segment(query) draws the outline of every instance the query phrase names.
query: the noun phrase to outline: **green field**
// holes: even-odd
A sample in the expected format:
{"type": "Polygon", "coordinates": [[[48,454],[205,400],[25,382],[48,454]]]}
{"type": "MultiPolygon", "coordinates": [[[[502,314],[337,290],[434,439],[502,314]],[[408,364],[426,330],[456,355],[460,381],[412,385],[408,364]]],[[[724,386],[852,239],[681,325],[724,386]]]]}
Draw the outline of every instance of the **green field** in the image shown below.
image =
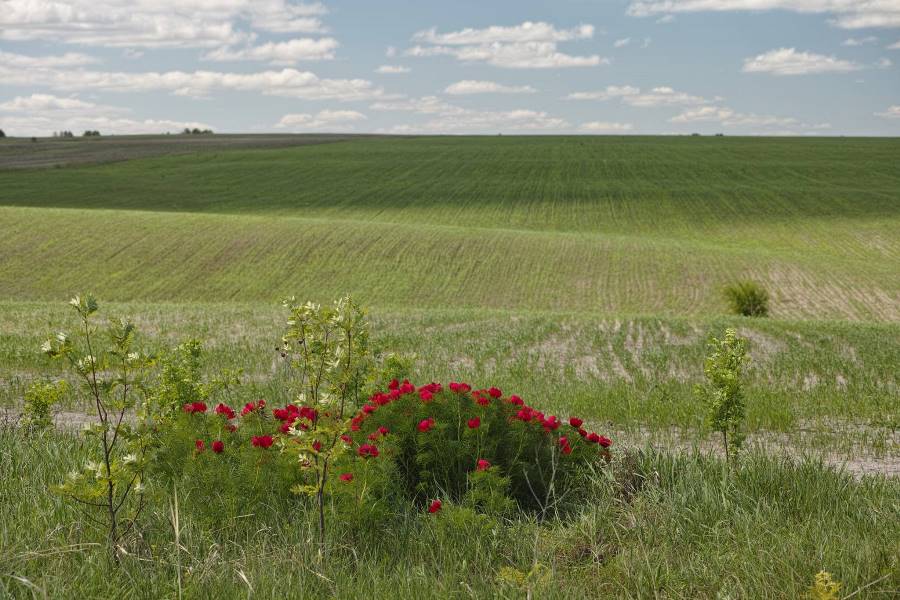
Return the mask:
{"type": "MultiPolygon", "coordinates": [[[[653,484],[633,502],[597,511],[559,530],[515,523],[462,549],[408,516],[403,534],[359,555],[348,547],[328,573],[302,572],[291,581],[295,595],[351,596],[360,585],[385,598],[402,588],[408,597],[516,596],[489,580],[466,587],[475,573],[539,559],[567,581],[560,595],[582,589],[588,596],[702,598],[799,597],[819,567],[834,571],[857,597],[883,597],[900,586],[895,560],[900,483],[900,139],[800,139],[681,137],[364,137],[311,140],[223,138],[183,153],[103,138],[89,141],[0,141],[0,402],[0,421],[14,416],[30,381],[64,374],[37,352],[46,334],[72,322],[65,300],[84,289],[100,298],[103,313],[133,315],[150,350],[194,336],[206,342],[208,371],[243,368],[245,384],[233,394],[287,402],[287,385],[274,351],[285,318],[278,301],[286,296],[325,301],[348,292],[370,309],[377,348],[417,354],[414,370],[419,381],[459,379],[501,387],[558,414],[580,413],[629,448],[656,447],[675,454],[644,454],[639,469],[653,484]],[[692,387],[702,380],[706,339],[732,325],[749,340],[752,363],[747,375],[748,424],[753,457],[738,479],[725,479],[692,387]],[[772,294],[770,319],[729,316],[721,287],[742,278],[760,281],[772,294]],[[537,541],[523,549],[509,542],[522,535],[537,541]],[[447,554],[423,559],[429,542],[447,554]],[[395,555],[409,558],[402,567],[383,559],[395,555]],[[589,551],[572,540],[589,535],[589,551]],[[362,559],[378,565],[362,574],[362,559]]],[[[41,491],[85,451],[81,443],[65,432],[19,446],[15,432],[0,430],[0,478],[19,477],[23,484],[0,494],[0,551],[13,559],[0,570],[0,595],[58,594],[154,597],[174,594],[167,565],[126,571],[110,582],[98,576],[97,560],[81,549],[67,550],[69,511],[41,491]],[[77,567],[71,587],[56,575],[70,552],[77,567]],[[17,507],[37,493],[40,515],[17,507]],[[30,546],[16,534],[20,521],[38,545],[30,546]],[[37,584],[35,589],[6,577],[13,572],[37,584]]],[[[282,535],[278,548],[263,549],[256,534],[289,506],[276,503],[220,535],[195,526],[188,544],[195,576],[189,598],[247,593],[237,571],[245,572],[264,598],[278,593],[270,564],[247,555],[262,552],[278,567],[314,560],[302,546],[307,524],[282,535]]],[[[86,405],[73,394],[60,421],[77,418],[86,405]]],[[[152,516],[161,539],[169,540],[162,508],[152,516]]]]}

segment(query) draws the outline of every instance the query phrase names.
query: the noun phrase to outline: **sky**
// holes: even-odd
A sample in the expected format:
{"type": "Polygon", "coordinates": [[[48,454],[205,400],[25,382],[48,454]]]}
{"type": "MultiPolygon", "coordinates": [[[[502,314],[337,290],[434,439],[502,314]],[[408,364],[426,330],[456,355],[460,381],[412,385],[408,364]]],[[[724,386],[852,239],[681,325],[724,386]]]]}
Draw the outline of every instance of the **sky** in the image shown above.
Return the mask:
{"type": "Polygon", "coordinates": [[[900,136],[900,0],[323,0],[0,0],[0,127],[9,135],[49,135],[58,130],[98,130],[103,134],[159,133],[197,127],[222,132],[316,132],[476,134],[590,134],[863,135],[900,136]]]}

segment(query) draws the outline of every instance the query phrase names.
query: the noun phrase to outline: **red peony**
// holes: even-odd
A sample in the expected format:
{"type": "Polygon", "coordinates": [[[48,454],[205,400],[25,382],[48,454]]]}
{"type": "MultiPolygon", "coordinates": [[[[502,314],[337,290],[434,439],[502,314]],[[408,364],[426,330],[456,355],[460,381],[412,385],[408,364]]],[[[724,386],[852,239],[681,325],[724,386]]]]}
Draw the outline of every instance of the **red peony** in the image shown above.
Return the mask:
{"type": "Polygon", "coordinates": [[[344,473],[339,476],[340,480],[347,483],[352,482],[353,478],[353,474],[351,473],[344,473]]]}
{"type": "Polygon", "coordinates": [[[479,428],[481,423],[479,417],[473,417],[467,421],[467,424],[470,429],[475,429],[479,428]]]}
{"type": "Polygon", "coordinates": [[[440,500],[434,500],[430,505],[428,509],[428,512],[432,514],[437,513],[440,509],[441,511],[442,504],[440,500]]]}
{"type": "Polygon", "coordinates": [[[400,382],[395,378],[396,379],[392,379],[388,386],[389,390],[395,390],[399,388],[400,384],[400,382]]]}
{"type": "Polygon", "coordinates": [[[599,436],[598,441],[599,445],[600,445],[605,448],[607,448],[611,446],[612,445],[612,441],[608,438],[604,436],[599,436]]]}
{"type": "Polygon", "coordinates": [[[220,402],[215,408],[214,412],[223,416],[228,420],[233,419],[236,415],[235,411],[228,406],[220,402]]]}
{"type": "Polygon", "coordinates": [[[379,452],[376,446],[369,444],[361,444],[358,449],[357,452],[360,457],[367,458],[374,458],[379,456],[379,452]]]}
{"type": "Polygon", "coordinates": [[[570,417],[569,422],[569,424],[573,427],[577,429],[581,427],[583,423],[583,420],[579,418],[575,417],[570,417]]]}
{"type": "Polygon", "coordinates": [[[433,393],[427,389],[419,390],[419,394],[420,398],[423,402],[427,402],[433,399],[433,393]]]}
{"type": "Polygon", "coordinates": [[[521,406],[525,405],[522,399],[516,395],[511,395],[508,400],[510,403],[516,405],[521,406]]]}
{"type": "Polygon", "coordinates": [[[263,448],[268,448],[272,446],[274,442],[272,436],[267,435],[263,436],[254,436],[250,439],[253,446],[263,448]]]}
{"type": "Polygon", "coordinates": [[[312,444],[312,449],[317,453],[321,451],[322,444],[320,440],[315,440],[312,444]]]}
{"type": "Polygon", "coordinates": [[[183,411],[193,414],[194,413],[204,413],[207,411],[207,407],[205,403],[201,402],[195,402],[191,403],[183,404],[183,411]]]}
{"type": "Polygon", "coordinates": [[[201,452],[205,449],[205,444],[203,440],[196,440],[195,442],[196,451],[201,452]]]}
{"type": "Polygon", "coordinates": [[[384,436],[388,435],[389,431],[389,429],[388,428],[384,426],[380,426],[377,430],[377,431],[380,435],[384,436]]]}
{"type": "Polygon", "coordinates": [[[214,453],[218,454],[223,452],[224,450],[224,443],[219,440],[215,440],[217,441],[213,441],[211,446],[214,453]]]}
{"type": "Polygon", "coordinates": [[[479,471],[484,471],[490,468],[492,464],[488,461],[484,459],[480,459],[477,461],[477,465],[476,470],[479,471]]]}
{"type": "Polygon", "coordinates": [[[434,419],[430,417],[422,420],[418,424],[418,430],[423,433],[429,431],[433,427],[434,423],[434,419]]]}
{"type": "Polygon", "coordinates": [[[594,443],[599,443],[600,439],[600,437],[597,433],[593,432],[590,432],[586,437],[587,441],[594,443]]]}
{"type": "Polygon", "coordinates": [[[496,398],[500,398],[502,395],[502,391],[499,389],[495,387],[491,387],[488,391],[488,393],[491,397],[496,398]]]}

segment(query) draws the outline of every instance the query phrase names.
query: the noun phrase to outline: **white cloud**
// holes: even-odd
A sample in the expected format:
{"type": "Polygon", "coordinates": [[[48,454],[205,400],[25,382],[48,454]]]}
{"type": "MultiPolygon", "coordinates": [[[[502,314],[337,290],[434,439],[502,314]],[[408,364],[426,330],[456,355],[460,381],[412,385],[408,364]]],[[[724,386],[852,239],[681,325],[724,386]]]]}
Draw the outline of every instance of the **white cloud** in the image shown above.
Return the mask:
{"type": "Polygon", "coordinates": [[[456,114],[465,110],[445,102],[436,96],[427,96],[418,98],[376,102],[369,107],[373,110],[384,111],[412,112],[423,114],[456,114]]]}
{"type": "Polygon", "coordinates": [[[410,133],[427,132],[450,133],[492,133],[500,131],[522,131],[557,130],[569,128],[569,123],[562,118],[554,117],[543,111],[526,110],[492,111],[463,108],[446,102],[434,96],[373,103],[370,108],[374,110],[408,112],[431,116],[424,124],[414,125],[403,125],[380,131],[387,133],[410,133]]]}
{"type": "Polygon", "coordinates": [[[626,46],[631,43],[631,39],[632,38],[628,37],[627,38],[619,39],[614,42],[613,46],[616,48],[621,48],[626,46]]]}
{"type": "Polygon", "coordinates": [[[778,48],[744,60],[743,72],[769,73],[781,76],[800,75],[824,73],[844,73],[858,70],[862,67],[855,62],[839,59],[835,57],[806,52],[799,52],[794,48],[778,48]]]}
{"type": "Polygon", "coordinates": [[[589,39],[595,34],[593,26],[584,24],[571,29],[558,29],[553,25],[542,22],[525,22],[515,26],[493,26],[482,29],[467,28],[456,32],[439,33],[433,28],[415,33],[412,40],[419,43],[405,51],[406,56],[423,57],[445,55],[454,57],[463,62],[482,62],[503,68],[556,68],[596,66],[610,62],[596,55],[582,56],[569,55],[559,51],[556,45],[560,42],[589,39]]]}
{"type": "Polygon", "coordinates": [[[60,97],[49,94],[34,93],[29,96],[18,96],[6,102],[0,104],[0,111],[7,112],[26,112],[30,113],[63,112],[70,114],[76,114],[88,112],[94,112],[100,109],[106,111],[111,110],[120,111],[124,109],[106,106],[102,106],[73,97],[60,97]]]}
{"type": "Polygon", "coordinates": [[[100,62],[98,59],[82,53],[67,53],[59,55],[30,56],[0,51],[0,66],[24,69],[53,68],[56,67],[73,67],[94,64],[100,62]]]}
{"type": "Polygon", "coordinates": [[[900,41],[898,41],[894,43],[889,45],[886,49],[888,49],[895,50],[900,49],[900,41]]]}
{"type": "Polygon", "coordinates": [[[703,97],[677,91],[667,86],[656,87],[646,92],[641,92],[639,87],[627,86],[609,86],[603,90],[588,92],[576,92],[568,95],[566,99],[575,100],[590,100],[605,101],[618,98],[624,103],[631,106],[645,108],[667,106],[687,106],[705,104],[711,101],[703,97]]]}
{"type": "Polygon", "coordinates": [[[414,34],[413,41],[442,45],[480,45],[496,43],[555,42],[593,38],[594,26],[583,24],[575,28],[566,30],[556,29],[553,25],[543,22],[525,22],[519,25],[507,27],[501,26],[493,26],[483,29],[467,28],[459,31],[442,34],[437,33],[436,28],[431,28],[414,34]]]}
{"type": "Polygon", "coordinates": [[[412,70],[409,67],[396,65],[381,65],[374,71],[381,74],[403,74],[408,73],[412,70]]]}
{"type": "Polygon", "coordinates": [[[212,71],[120,72],[108,72],[79,69],[34,69],[27,71],[0,66],[0,80],[10,85],[46,86],[58,90],[99,90],[115,92],[131,92],[165,91],[184,96],[203,97],[215,90],[229,90],[261,93],[266,95],[307,99],[331,99],[343,101],[373,99],[385,96],[382,88],[374,87],[371,81],[360,79],[323,79],[311,72],[289,68],[250,73],[237,73],[212,71]]]}
{"type": "Polygon", "coordinates": [[[889,68],[893,66],[893,62],[889,59],[885,57],[881,57],[875,62],[875,67],[879,69],[885,69],[889,68]]]}
{"type": "Polygon", "coordinates": [[[593,121],[591,122],[582,123],[579,127],[580,130],[594,132],[616,132],[631,131],[633,128],[633,124],[629,123],[609,122],[593,121]]]}
{"type": "Polygon", "coordinates": [[[886,111],[874,113],[877,116],[885,118],[900,119],[900,105],[891,105],[886,111]]]}
{"type": "Polygon", "coordinates": [[[142,120],[99,116],[75,116],[62,119],[48,116],[26,116],[4,118],[4,126],[8,135],[26,136],[50,136],[54,131],[69,130],[79,135],[86,130],[98,130],[104,135],[123,135],[173,133],[181,132],[185,128],[216,129],[210,125],[201,122],[160,119],[146,119],[142,120]]]}
{"type": "Polygon", "coordinates": [[[595,100],[604,101],[620,97],[636,95],[640,93],[640,89],[632,86],[608,86],[605,90],[589,92],[576,92],[568,95],[566,99],[577,100],[595,100]]]}
{"type": "Polygon", "coordinates": [[[55,131],[68,130],[72,131],[77,135],[86,130],[97,130],[104,134],[128,134],[177,132],[187,127],[191,128],[212,129],[206,123],[178,121],[165,119],[148,119],[142,120],[129,118],[122,114],[130,111],[124,108],[93,103],[74,97],[61,97],[49,94],[34,93],[29,96],[19,96],[0,104],[0,113],[5,113],[2,120],[7,134],[23,136],[46,136],[55,131]]]}
{"type": "Polygon", "coordinates": [[[326,10],[321,3],[305,4],[285,0],[4,0],[0,6],[0,40],[49,40],[53,42],[118,47],[212,47],[236,44],[252,40],[253,33],[240,28],[246,23],[254,30],[287,33],[324,31],[320,17],[326,10]]]}
{"type": "Polygon", "coordinates": [[[678,13],[720,11],[739,11],[758,12],[770,10],[783,10],[801,13],[833,15],[833,23],[839,27],[849,29],[876,27],[900,27],[900,4],[894,0],[632,0],[627,11],[630,16],[643,17],[678,13]]]}
{"type": "Polygon", "coordinates": [[[804,131],[828,129],[832,126],[827,123],[811,124],[805,123],[794,117],[783,117],[771,115],[763,115],[752,113],[741,113],[730,108],[714,106],[706,106],[687,110],[668,120],[673,123],[682,124],[702,122],[715,122],[727,127],[780,128],[790,127],[794,131],[804,131]]]}
{"type": "Polygon", "coordinates": [[[851,37],[843,41],[841,45],[848,47],[854,47],[861,46],[869,44],[873,44],[877,42],[878,38],[874,36],[868,36],[863,38],[855,38],[851,37]]]}
{"type": "Polygon", "coordinates": [[[675,20],[675,16],[671,14],[666,14],[657,19],[656,22],[658,24],[665,24],[673,22],[675,20]]]}
{"type": "Polygon", "coordinates": [[[301,113],[285,114],[274,127],[290,129],[294,131],[327,128],[337,130],[343,130],[352,129],[352,125],[347,124],[367,119],[365,115],[359,112],[350,110],[322,110],[315,114],[301,113]]]}
{"type": "Polygon", "coordinates": [[[219,61],[265,61],[274,65],[292,65],[302,61],[312,61],[329,60],[334,58],[334,52],[339,45],[336,39],[329,37],[317,38],[301,38],[280,42],[271,42],[255,46],[249,46],[235,49],[222,47],[208,53],[203,57],[208,60],[219,61]]]}
{"type": "Polygon", "coordinates": [[[479,94],[490,93],[502,93],[525,94],[536,93],[536,89],[528,85],[522,86],[507,86],[491,81],[463,80],[450,85],[444,90],[446,94],[457,95],[479,94]]]}

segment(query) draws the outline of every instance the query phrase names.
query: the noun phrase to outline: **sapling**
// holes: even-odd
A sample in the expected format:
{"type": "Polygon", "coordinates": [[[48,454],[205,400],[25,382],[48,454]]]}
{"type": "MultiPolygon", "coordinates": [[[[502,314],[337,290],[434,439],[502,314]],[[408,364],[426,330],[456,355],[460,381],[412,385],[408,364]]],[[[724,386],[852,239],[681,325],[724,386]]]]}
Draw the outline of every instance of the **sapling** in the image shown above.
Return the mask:
{"type": "Polygon", "coordinates": [[[296,485],[293,491],[315,497],[318,510],[318,524],[321,550],[324,556],[326,548],[325,498],[330,466],[347,450],[340,437],[348,430],[350,409],[360,406],[360,395],[372,369],[372,361],[369,349],[369,330],[364,311],[347,296],[326,307],[308,302],[301,305],[295,304],[292,298],[284,303],[290,314],[282,343],[281,353],[290,363],[297,375],[299,387],[298,404],[306,409],[305,414],[313,418],[298,421],[288,430],[299,443],[288,445],[288,449],[298,453],[299,465],[313,473],[313,483],[296,485]]]}
{"type": "Polygon", "coordinates": [[[734,329],[729,328],[722,339],[712,337],[708,345],[710,352],[706,357],[704,371],[708,383],[697,386],[696,393],[708,404],[707,422],[713,430],[721,433],[726,456],[729,461],[735,458],[742,444],[744,436],[743,429],[745,414],[744,397],[742,387],[742,368],[749,362],[746,339],[738,337],[734,329]]]}
{"type": "Polygon", "coordinates": [[[126,412],[135,406],[137,393],[142,389],[142,375],[152,360],[134,349],[135,326],[126,320],[111,321],[104,335],[100,335],[92,319],[98,308],[96,300],[90,296],[76,296],[69,302],[79,317],[79,331],[74,336],[61,332],[43,344],[42,349],[49,357],[66,360],[82,382],[94,408],[97,420],[85,433],[97,442],[97,460],[89,460],[80,471],[71,471],[64,483],[54,489],[86,508],[86,516],[104,529],[113,559],[118,561],[117,549],[122,536],[126,534],[143,508],[144,500],[142,480],[146,439],[125,420],[126,412]]]}

